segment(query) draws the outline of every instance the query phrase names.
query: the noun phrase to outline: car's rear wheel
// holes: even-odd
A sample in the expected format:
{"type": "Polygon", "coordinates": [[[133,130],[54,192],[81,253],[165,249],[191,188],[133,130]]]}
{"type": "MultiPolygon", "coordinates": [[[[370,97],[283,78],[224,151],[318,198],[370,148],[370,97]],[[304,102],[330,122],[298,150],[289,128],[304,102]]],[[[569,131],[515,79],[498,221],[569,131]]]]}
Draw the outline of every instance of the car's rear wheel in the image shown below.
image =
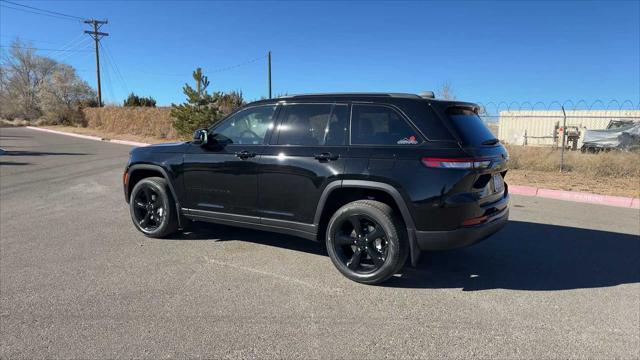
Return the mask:
{"type": "Polygon", "coordinates": [[[328,223],[326,242],[329,255],[332,261],[339,271],[348,278],[361,283],[372,284],[383,282],[400,270],[406,261],[408,253],[408,247],[404,230],[401,223],[394,213],[392,208],[381,202],[370,200],[358,200],[345,205],[336,211],[328,223]]]}
{"type": "Polygon", "coordinates": [[[170,193],[165,179],[158,177],[151,177],[140,180],[134,187],[131,193],[129,203],[132,220],[137,229],[147,236],[157,238],[165,237],[175,232],[178,226],[178,215],[176,210],[174,201],[170,193]]]}

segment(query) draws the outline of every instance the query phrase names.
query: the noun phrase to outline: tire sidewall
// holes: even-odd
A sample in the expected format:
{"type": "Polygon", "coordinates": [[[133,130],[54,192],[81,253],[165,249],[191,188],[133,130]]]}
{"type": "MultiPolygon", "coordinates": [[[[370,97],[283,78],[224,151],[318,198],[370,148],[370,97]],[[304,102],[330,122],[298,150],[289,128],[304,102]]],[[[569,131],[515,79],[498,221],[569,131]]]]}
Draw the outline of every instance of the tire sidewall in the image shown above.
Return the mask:
{"type": "Polygon", "coordinates": [[[340,272],[348,278],[355,281],[369,284],[373,284],[381,282],[392,276],[396,272],[401,256],[400,232],[393,223],[389,224],[384,214],[381,210],[371,206],[351,206],[348,204],[336,212],[329,221],[326,234],[326,245],[329,256],[336,267],[340,272]],[[341,223],[349,217],[355,215],[364,215],[375,220],[377,224],[383,228],[388,242],[389,251],[382,267],[374,272],[366,274],[360,274],[353,271],[340,261],[338,255],[335,251],[333,243],[337,224],[341,223]]]}
{"type": "Polygon", "coordinates": [[[173,210],[171,206],[171,202],[166,190],[166,186],[161,186],[155,182],[148,179],[143,179],[135,185],[131,193],[129,204],[130,206],[130,212],[132,221],[137,229],[144,234],[151,237],[162,236],[168,227],[171,220],[170,218],[173,214],[173,210]],[[135,205],[134,201],[135,197],[145,186],[151,187],[161,198],[166,213],[161,224],[155,230],[151,231],[146,230],[140,227],[135,218],[135,205]]]}

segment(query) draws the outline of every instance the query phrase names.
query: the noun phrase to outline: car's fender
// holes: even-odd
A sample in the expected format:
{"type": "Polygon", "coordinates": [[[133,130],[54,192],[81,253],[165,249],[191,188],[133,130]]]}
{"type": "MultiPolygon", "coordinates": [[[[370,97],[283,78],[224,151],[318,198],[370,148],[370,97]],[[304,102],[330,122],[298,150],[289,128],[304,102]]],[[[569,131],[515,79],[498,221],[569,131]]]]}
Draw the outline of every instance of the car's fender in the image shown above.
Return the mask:
{"type": "Polygon", "coordinates": [[[392,197],[396,203],[406,226],[409,243],[411,262],[414,267],[418,260],[420,253],[415,236],[415,224],[404,198],[399,191],[393,186],[389,184],[381,182],[364,180],[337,180],[328,184],[323,191],[319,200],[314,218],[314,225],[319,228],[321,217],[327,200],[332,192],[340,188],[353,188],[370,189],[382,191],[386,193],[392,197]]]}
{"type": "MultiPolygon", "coordinates": [[[[139,163],[137,164],[133,164],[128,166],[127,170],[129,179],[133,178],[133,176],[137,171],[146,170],[152,170],[161,173],[165,180],[166,180],[175,204],[176,212],[179,216],[178,217],[179,226],[182,226],[181,222],[180,209],[180,199],[177,195],[175,187],[175,178],[171,176],[169,171],[161,166],[160,165],[143,163],[139,163]]],[[[127,202],[129,202],[129,186],[128,182],[125,186],[125,197],[127,202]]]]}

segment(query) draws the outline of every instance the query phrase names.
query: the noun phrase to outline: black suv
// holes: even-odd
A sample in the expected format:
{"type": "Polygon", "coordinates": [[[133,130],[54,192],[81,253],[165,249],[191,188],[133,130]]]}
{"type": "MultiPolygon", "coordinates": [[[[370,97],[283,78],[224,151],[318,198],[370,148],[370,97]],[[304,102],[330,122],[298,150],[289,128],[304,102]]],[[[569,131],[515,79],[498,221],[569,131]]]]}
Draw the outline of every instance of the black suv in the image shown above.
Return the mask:
{"type": "Polygon", "coordinates": [[[329,256],[340,272],[350,279],[369,284],[383,282],[401,269],[409,256],[414,266],[421,250],[437,250],[468,246],[488,237],[503,227],[508,219],[508,189],[503,180],[506,173],[507,152],[478,117],[478,106],[472,103],[438,100],[428,95],[351,93],[288,96],[250,103],[209,128],[196,131],[192,142],[157,145],[133,149],[124,174],[124,191],[135,226],[148,237],[164,237],[196,220],[284,233],[317,241],[325,241],[329,256]]]}

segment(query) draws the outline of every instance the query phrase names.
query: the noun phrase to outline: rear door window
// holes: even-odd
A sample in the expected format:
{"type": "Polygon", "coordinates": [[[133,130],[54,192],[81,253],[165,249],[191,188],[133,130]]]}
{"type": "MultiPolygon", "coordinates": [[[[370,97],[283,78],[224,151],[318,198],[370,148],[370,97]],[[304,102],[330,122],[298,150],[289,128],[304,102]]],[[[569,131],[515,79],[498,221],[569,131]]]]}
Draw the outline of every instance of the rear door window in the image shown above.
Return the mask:
{"type": "Polygon", "coordinates": [[[341,145],[345,144],[347,116],[347,110],[348,106],[344,104],[290,104],[283,107],[282,114],[278,117],[282,119],[279,126],[278,145],[304,145],[308,146],[341,145]]]}
{"type": "Polygon", "coordinates": [[[358,145],[414,145],[423,142],[416,130],[411,127],[399,113],[390,107],[379,105],[368,105],[354,104],[352,112],[351,131],[351,144],[358,145]]]}
{"type": "Polygon", "coordinates": [[[452,122],[464,144],[475,147],[489,144],[493,145],[493,141],[496,137],[487,127],[479,116],[474,111],[463,108],[451,107],[446,112],[448,117],[452,122]]]}

